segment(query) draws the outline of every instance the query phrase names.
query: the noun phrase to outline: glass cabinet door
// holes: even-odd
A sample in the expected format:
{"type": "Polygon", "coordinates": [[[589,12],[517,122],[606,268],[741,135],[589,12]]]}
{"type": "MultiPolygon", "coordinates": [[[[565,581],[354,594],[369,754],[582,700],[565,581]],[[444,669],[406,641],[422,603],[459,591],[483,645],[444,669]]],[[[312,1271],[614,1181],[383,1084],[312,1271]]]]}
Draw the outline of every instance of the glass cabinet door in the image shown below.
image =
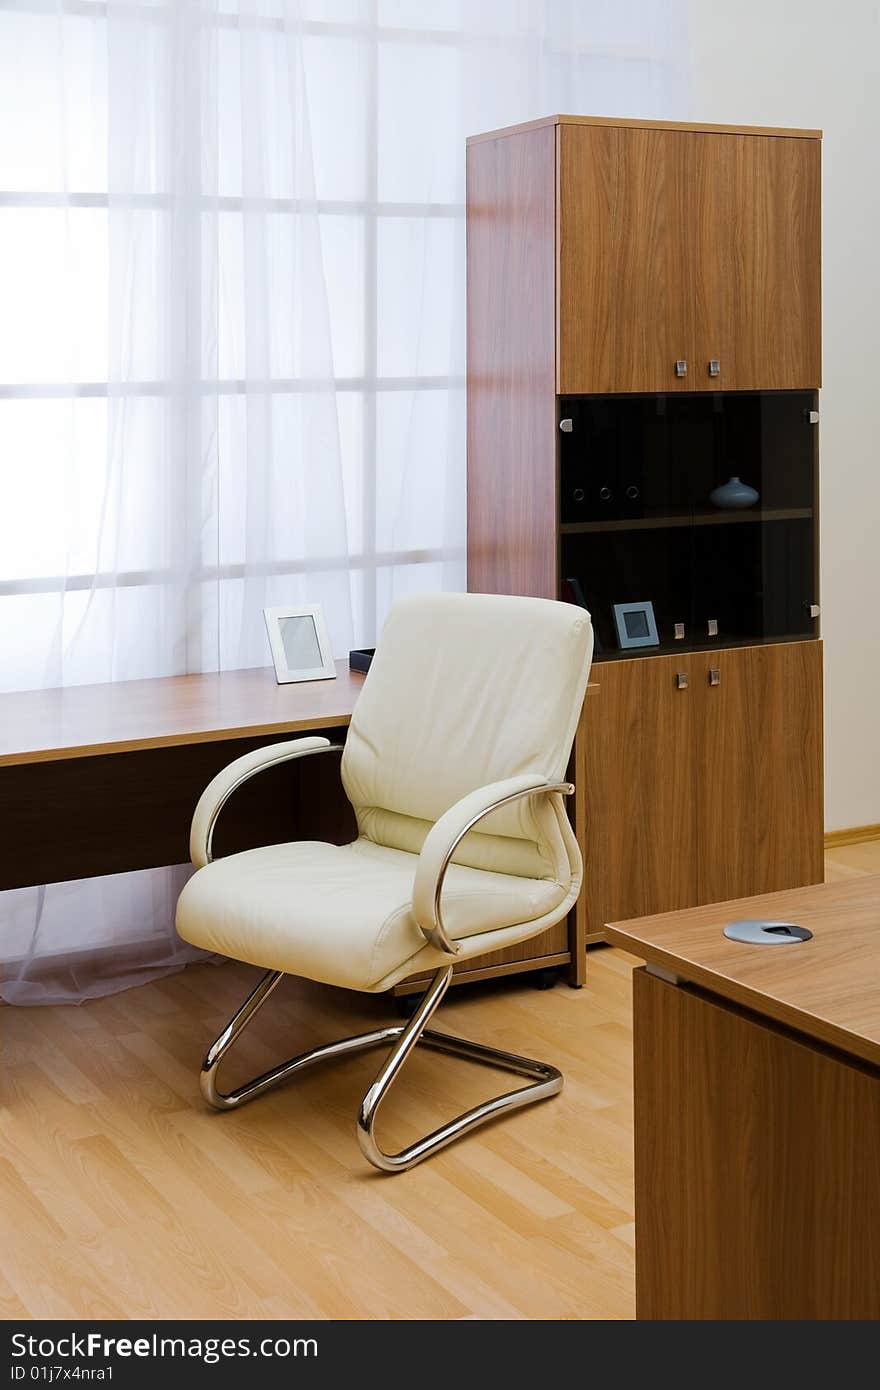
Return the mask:
{"type": "Polygon", "coordinates": [[[812,392],[732,393],[713,397],[714,441],[711,457],[693,458],[691,476],[694,524],[694,631],[696,640],[730,643],[814,636],[815,628],[810,606],[816,602],[815,581],[814,478],[815,430],[810,418],[814,403],[812,392]],[[710,620],[717,624],[717,639],[707,637],[710,620]]]}
{"type": "Polygon", "coordinates": [[[563,598],[585,603],[592,613],[598,642],[597,659],[813,635],[815,535],[813,517],[814,462],[813,395],[807,392],[698,394],[563,397],[560,404],[560,590],[563,598]],[[643,604],[647,614],[621,626],[620,606],[643,604]]]}
{"type": "Polygon", "coordinates": [[[560,431],[561,590],[563,597],[585,602],[591,612],[598,645],[597,659],[679,650],[687,646],[693,623],[693,514],[691,478],[681,451],[711,450],[711,418],[705,401],[681,415],[682,398],[666,394],[567,398],[561,402],[562,419],[571,423],[560,431]],[[629,605],[642,604],[646,612],[633,612],[629,605]]]}

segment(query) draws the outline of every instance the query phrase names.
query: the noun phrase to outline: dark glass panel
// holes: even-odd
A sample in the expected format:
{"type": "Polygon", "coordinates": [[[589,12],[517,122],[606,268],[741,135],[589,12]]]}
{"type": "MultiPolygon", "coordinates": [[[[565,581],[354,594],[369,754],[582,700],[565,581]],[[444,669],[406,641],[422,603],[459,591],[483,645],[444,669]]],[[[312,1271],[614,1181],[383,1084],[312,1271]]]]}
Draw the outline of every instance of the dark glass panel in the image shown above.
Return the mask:
{"type": "Polygon", "coordinates": [[[809,613],[813,598],[813,524],[809,518],[784,521],[749,521],[736,524],[694,528],[694,640],[709,645],[752,638],[813,636],[814,622],[809,613]],[[708,620],[717,621],[718,638],[708,638],[708,620]]]}
{"type": "Polygon", "coordinates": [[[560,435],[561,576],[565,598],[581,589],[593,615],[603,657],[620,654],[612,612],[615,603],[651,601],[661,644],[642,653],[814,635],[814,480],[813,394],[806,391],[565,398],[560,401],[560,417],[572,420],[572,430],[560,435]],[[711,493],[735,478],[759,494],[747,509],[726,508],[711,493]],[[675,640],[675,623],[685,624],[686,640],[675,640]]]}
{"type": "Polygon", "coordinates": [[[596,522],[688,511],[688,481],[681,471],[671,468],[668,419],[669,398],[665,396],[582,397],[563,401],[563,415],[572,419],[572,431],[562,435],[561,462],[561,515],[563,522],[596,522]]]}
{"type": "Polygon", "coordinates": [[[687,524],[678,527],[627,531],[608,530],[586,535],[563,534],[561,552],[563,580],[574,577],[578,580],[600,644],[598,655],[613,654],[619,649],[613,610],[615,604],[650,601],[653,606],[660,647],[638,649],[646,654],[665,648],[682,648],[686,643],[674,639],[675,623],[684,623],[688,635],[692,628],[693,579],[692,528],[687,524]]]}

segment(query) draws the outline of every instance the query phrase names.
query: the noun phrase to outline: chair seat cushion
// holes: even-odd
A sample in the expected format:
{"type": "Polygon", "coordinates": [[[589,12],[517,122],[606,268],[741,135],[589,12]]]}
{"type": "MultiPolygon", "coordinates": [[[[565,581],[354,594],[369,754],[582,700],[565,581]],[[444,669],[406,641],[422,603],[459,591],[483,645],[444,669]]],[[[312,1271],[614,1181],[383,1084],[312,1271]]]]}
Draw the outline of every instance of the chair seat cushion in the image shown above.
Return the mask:
{"type": "MultiPolygon", "coordinates": [[[[268,968],[362,991],[385,987],[383,982],[426,948],[425,938],[411,914],[411,899],[418,856],[360,839],[342,847],[323,842],[297,842],[263,847],[222,858],[200,869],[188,882],[177,905],[177,929],[184,939],[202,948],[268,968]]],[[[563,903],[570,886],[547,880],[529,879],[452,864],[447,874],[442,897],[444,921],[451,938],[458,940],[541,918],[563,903]]]]}

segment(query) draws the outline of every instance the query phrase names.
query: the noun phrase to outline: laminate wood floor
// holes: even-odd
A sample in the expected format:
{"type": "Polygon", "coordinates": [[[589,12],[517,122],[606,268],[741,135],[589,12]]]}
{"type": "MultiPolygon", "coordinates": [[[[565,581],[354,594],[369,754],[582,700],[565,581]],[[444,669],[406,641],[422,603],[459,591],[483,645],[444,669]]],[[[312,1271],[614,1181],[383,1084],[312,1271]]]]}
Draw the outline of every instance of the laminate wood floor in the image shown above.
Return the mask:
{"type": "MultiPolygon", "coordinates": [[[[408,1173],[389,1177],[373,1171],[361,1157],[353,1129],[357,1106],[379,1060],[376,1052],[318,1069],[235,1114],[208,1113],[198,1095],[197,1067],[206,1046],[259,974],[239,964],[193,967],[175,977],[77,1008],[1,1010],[3,1111],[0,1123],[0,1314],[7,1318],[631,1318],[634,1310],[632,1191],[630,977],[635,958],[608,947],[590,952],[586,989],[539,992],[516,978],[452,992],[439,1017],[447,1030],[558,1063],[567,1078],[562,1095],[487,1128],[408,1173]]],[[[390,1001],[286,979],[239,1046],[241,1074],[252,1073],[319,1041],[372,1027],[393,1017],[390,1001]]],[[[499,1075],[427,1051],[417,1054],[382,1116],[382,1140],[395,1147],[504,1085],[499,1075]]],[[[880,871],[880,842],[837,849],[828,855],[828,877],[880,871]]]]}

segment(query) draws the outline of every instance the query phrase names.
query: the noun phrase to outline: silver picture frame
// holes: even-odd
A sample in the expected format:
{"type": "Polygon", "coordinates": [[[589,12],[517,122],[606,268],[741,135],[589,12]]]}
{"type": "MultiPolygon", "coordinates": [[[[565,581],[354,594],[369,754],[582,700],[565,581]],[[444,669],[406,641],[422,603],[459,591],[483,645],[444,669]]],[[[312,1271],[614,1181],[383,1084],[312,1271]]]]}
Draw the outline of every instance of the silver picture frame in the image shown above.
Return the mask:
{"type": "Polygon", "coordinates": [[[613,606],[615,624],[619,648],[624,650],[660,645],[652,601],[618,603],[613,606]]]}

